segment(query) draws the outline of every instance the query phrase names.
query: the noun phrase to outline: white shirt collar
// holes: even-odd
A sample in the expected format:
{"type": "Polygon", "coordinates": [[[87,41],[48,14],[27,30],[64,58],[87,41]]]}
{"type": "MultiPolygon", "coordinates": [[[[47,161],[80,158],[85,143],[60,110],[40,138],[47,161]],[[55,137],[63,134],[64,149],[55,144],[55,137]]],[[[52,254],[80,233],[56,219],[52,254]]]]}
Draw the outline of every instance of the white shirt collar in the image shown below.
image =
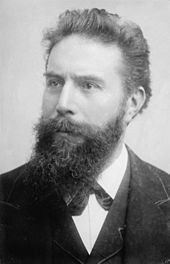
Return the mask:
{"type": "Polygon", "coordinates": [[[118,190],[124,175],[127,167],[128,157],[127,149],[126,148],[124,144],[121,151],[121,152],[117,159],[113,161],[113,163],[101,174],[97,180],[97,181],[106,192],[114,199],[116,194],[118,190]]]}

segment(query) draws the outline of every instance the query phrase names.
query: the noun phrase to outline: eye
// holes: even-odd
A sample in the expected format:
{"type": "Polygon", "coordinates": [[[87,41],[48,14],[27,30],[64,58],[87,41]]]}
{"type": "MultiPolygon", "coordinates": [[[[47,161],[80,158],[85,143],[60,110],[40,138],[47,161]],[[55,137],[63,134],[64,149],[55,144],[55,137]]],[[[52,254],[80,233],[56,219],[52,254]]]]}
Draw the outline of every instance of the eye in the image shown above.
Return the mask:
{"type": "Polygon", "coordinates": [[[86,82],[82,84],[82,87],[87,90],[91,90],[92,89],[97,88],[97,85],[93,83],[89,82],[86,82]]]}
{"type": "Polygon", "coordinates": [[[48,89],[49,88],[56,89],[57,87],[57,89],[62,87],[63,85],[62,81],[57,79],[50,79],[46,81],[48,89]]]}

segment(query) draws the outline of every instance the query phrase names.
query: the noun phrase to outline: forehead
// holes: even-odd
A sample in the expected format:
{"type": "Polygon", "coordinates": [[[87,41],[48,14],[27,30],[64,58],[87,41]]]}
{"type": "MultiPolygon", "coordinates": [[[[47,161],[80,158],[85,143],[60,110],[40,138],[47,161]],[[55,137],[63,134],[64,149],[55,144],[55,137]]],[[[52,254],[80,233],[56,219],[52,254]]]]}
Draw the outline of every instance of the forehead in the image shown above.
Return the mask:
{"type": "Polygon", "coordinates": [[[121,51],[119,47],[115,44],[108,44],[102,43],[96,39],[90,39],[86,37],[77,35],[72,35],[65,38],[58,43],[53,47],[48,60],[47,70],[52,71],[69,73],[84,74],[91,74],[92,72],[100,74],[105,73],[105,71],[110,72],[120,73],[123,67],[123,59],[121,51]]]}

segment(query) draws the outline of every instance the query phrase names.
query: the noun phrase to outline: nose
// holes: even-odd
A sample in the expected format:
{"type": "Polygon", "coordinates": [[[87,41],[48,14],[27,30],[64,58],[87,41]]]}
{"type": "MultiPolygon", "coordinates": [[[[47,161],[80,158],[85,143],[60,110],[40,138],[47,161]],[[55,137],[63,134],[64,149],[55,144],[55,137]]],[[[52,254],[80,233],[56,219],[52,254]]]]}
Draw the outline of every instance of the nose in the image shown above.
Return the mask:
{"type": "Polygon", "coordinates": [[[75,104],[73,98],[74,100],[74,88],[72,84],[70,83],[65,83],[65,85],[63,86],[59,96],[58,101],[56,106],[56,110],[59,115],[64,115],[62,116],[69,115],[74,115],[75,113],[75,104]]]}

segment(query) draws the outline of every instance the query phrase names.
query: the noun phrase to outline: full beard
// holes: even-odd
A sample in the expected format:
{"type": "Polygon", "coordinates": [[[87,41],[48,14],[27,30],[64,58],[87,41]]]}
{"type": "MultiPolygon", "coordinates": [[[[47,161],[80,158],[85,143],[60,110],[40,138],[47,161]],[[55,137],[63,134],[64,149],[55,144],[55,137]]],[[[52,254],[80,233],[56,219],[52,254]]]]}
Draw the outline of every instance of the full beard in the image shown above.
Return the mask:
{"type": "Polygon", "coordinates": [[[117,147],[124,130],[123,120],[124,114],[123,109],[116,120],[112,120],[103,128],[75,122],[68,118],[59,116],[54,119],[43,120],[43,117],[35,127],[36,135],[36,143],[30,160],[27,167],[29,172],[25,182],[34,186],[36,186],[35,192],[35,196],[39,195],[40,190],[46,189],[51,184],[65,197],[73,197],[78,192],[87,193],[89,189],[94,183],[94,182],[117,147]]]}

